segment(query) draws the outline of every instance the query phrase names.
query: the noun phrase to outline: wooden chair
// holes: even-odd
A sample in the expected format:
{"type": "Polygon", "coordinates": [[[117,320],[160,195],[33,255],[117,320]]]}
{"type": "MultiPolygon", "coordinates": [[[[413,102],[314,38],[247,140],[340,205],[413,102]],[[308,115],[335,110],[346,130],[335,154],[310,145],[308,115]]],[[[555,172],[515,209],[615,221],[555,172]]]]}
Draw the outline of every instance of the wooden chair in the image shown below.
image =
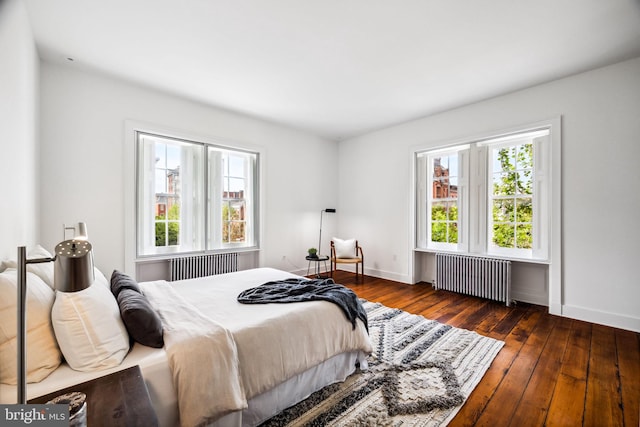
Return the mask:
{"type": "Polygon", "coordinates": [[[333,277],[333,273],[337,268],[337,264],[355,264],[356,276],[357,281],[359,276],[358,269],[359,264],[360,266],[360,275],[364,276],[364,260],[362,248],[359,245],[357,240],[355,240],[355,244],[354,251],[352,256],[347,256],[347,254],[341,254],[341,257],[336,256],[336,246],[333,240],[331,242],[331,277],[333,277]]]}

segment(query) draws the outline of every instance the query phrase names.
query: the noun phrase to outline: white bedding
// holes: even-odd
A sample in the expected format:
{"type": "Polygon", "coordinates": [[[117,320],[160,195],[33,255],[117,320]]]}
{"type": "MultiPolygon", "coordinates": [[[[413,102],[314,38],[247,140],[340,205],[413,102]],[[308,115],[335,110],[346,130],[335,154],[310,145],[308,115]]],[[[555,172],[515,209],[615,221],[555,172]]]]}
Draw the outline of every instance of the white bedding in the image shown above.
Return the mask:
{"type": "MultiPolygon", "coordinates": [[[[238,354],[243,383],[246,389],[249,408],[241,413],[233,413],[219,420],[215,425],[224,426],[255,425],[305,397],[327,384],[342,380],[354,370],[356,361],[366,364],[365,357],[371,350],[367,335],[365,345],[345,352],[328,337],[338,337],[337,326],[323,317],[328,313],[329,319],[340,319],[347,329],[351,331],[351,326],[340,309],[333,304],[322,301],[294,304],[241,305],[235,299],[242,290],[270,281],[298,276],[273,269],[264,268],[203,278],[173,282],[172,286],[183,298],[212,320],[222,325],[231,332],[238,345],[238,354]],[[303,333],[294,326],[306,317],[314,325],[329,324],[329,329],[316,327],[303,333]],[[320,351],[314,351],[311,337],[320,335],[325,340],[320,351]],[[289,351],[303,344],[308,347],[300,354],[289,351]],[[265,333],[267,325],[278,330],[278,334],[265,333]],[[281,353],[263,352],[263,348],[281,349],[281,353]],[[288,367],[283,367],[283,359],[291,359],[288,367]]],[[[138,364],[145,378],[155,410],[162,425],[173,426],[178,425],[177,398],[165,350],[135,345],[121,366],[109,370],[87,373],[74,372],[65,363],[42,382],[28,385],[28,398],[39,396],[64,387],[138,364]]],[[[15,387],[2,384],[0,388],[0,403],[15,402],[15,387]]],[[[358,321],[359,332],[364,332],[364,326],[358,321]]]]}

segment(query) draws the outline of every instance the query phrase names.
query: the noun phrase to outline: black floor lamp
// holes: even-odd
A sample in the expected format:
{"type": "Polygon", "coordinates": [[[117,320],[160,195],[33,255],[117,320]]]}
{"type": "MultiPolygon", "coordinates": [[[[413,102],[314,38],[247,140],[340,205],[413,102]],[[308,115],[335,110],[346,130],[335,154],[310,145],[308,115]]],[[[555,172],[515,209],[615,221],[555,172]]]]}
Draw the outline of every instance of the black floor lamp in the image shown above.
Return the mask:
{"type": "Polygon", "coordinates": [[[335,213],[336,211],[336,209],[332,208],[327,208],[321,211],[320,228],[319,236],[318,251],[318,256],[320,256],[321,252],[321,244],[322,226],[323,214],[324,212],[331,213],[335,213]]]}

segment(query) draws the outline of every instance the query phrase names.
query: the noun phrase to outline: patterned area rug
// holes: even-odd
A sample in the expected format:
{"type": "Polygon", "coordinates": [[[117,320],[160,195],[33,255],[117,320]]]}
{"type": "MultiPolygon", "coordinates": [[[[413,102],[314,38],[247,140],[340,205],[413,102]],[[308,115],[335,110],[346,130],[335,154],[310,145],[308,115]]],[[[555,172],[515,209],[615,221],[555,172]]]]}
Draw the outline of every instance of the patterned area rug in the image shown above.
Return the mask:
{"type": "Polygon", "coordinates": [[[313,394],[305,400],[267,421],[263,426],[386,426],[445,426],[456,414],[486,371],[504,343],[472,332],[447,325],[399,310],[362,300],[368,314],[369,326],[374,352],[369,358],[369,368],[363,371],[359,370],[342,383],[333,384],[313,394]]]}

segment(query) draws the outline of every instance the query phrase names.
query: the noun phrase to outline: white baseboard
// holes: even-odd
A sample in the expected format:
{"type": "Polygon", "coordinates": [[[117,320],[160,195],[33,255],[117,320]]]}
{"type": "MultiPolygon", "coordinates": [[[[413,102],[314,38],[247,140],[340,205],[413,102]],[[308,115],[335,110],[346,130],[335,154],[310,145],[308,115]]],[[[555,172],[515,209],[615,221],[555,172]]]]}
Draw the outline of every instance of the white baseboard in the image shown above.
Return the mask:
{"type": "MultiPolygon", "coordinates": [[[[409,284],[413,284],[412,283],[408,275],[395,273],[381,270],[365,268],[364,274],[368,276],[409,284]]],[[[350,272],[355,274],[355,266],[339,266],[337,269],[350,272]]]]}
{"type": "Polygon", "coordinates": [[[562,316],[604,325],[636,332],[640,332],[640,318],[622,315],[615,313],[600,311],[576,306],[562,305],[562,316]]]}

